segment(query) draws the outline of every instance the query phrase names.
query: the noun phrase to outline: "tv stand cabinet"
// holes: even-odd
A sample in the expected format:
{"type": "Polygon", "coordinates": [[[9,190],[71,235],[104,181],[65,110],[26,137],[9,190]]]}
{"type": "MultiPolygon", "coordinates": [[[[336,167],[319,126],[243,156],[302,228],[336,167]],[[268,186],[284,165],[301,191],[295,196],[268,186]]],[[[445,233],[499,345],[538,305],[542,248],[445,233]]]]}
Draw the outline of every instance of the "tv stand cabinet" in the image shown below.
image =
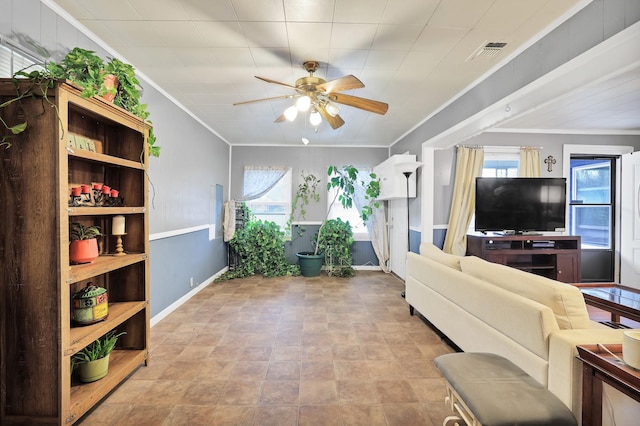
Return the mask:
{"type": "Polygon", "coordinates": [[[467,254],[476,256],[488,261],[505,265],[567,283],[579,283],[581,279],[581,244],[579,236],[517,235],[505,236],[467,235],[467,254]]]}

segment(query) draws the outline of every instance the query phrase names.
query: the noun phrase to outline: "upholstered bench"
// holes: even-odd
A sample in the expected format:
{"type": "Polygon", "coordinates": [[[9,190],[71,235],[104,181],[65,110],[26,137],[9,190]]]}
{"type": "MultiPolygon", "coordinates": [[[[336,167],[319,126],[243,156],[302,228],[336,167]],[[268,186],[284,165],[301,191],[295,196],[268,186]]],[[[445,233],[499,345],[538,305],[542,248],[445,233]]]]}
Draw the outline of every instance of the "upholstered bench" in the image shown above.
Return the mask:
{"type": "Polygon", "coordinates": [[[489,426],[523,425],[576,426],[577,422],[571,411],[553,394],[510,361],[500,356],[487,353],[452,353],[436,357],[435,362],[447,382],[447,403],[455,415],[445,418],[443,425],[451,426],[463,420],[469,426],[483,425],[489,426]]]}

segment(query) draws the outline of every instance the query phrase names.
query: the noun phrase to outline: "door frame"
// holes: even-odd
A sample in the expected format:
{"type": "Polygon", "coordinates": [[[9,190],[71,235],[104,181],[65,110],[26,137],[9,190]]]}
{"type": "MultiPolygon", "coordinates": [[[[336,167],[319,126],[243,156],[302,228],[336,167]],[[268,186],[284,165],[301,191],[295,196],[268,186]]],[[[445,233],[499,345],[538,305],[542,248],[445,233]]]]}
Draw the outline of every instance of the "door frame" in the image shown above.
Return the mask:
{"type": "MultiPolygon", "coordinates": [[[[621,156],[633,152],[633,147],[629,146],[607,145],[577,145],[565,144],[563,147],[563,177],[567,178],[568,183],[570,179],[570,161],[572,155],[601,155],[618,157],[615,159],[616,167],[614,202],[615,212],[613,220],[614,246],[614,282],[620,282],[620,258],[621,236],[621,187],[622,177],[621,156]]],[[[569,230],[569,197],[567,197],[565,229],[569,230]]]]}

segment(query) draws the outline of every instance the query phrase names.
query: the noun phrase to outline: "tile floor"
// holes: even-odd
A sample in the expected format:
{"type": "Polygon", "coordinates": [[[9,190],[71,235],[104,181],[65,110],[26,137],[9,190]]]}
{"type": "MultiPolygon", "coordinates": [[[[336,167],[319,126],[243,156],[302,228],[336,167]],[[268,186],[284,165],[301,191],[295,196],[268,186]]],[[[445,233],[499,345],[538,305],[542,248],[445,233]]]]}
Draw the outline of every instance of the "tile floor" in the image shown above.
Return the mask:
{"type": "Polygon", "coordinates": [[[368,425],[440,425],[448,413],[444,403],[445,385],[433,361],[436,356],[453,351],[417,316],[410,317],[407,303],[399,296],[405,284],[394,276],[380,272],[358,271],[357,276],[350,279],[323,277],[312,278],[294,277],[267,279],[260,277],[211,284],[151,329],[151,353],[149,365],[138,370],[79,423],[86,425],[368,425]]]}

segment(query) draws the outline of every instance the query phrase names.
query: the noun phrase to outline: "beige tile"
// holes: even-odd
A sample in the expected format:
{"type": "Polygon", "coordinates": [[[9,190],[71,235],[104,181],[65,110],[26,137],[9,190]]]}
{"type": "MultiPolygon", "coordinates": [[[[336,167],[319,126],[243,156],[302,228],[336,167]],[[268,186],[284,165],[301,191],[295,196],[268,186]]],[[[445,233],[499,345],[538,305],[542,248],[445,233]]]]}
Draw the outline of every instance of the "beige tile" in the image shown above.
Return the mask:
{"type": "Polygon", "coordinates": [[[262,405],[280,405],[284,406],[293,405],[297,405],[299,400],[300,386],[300,382],[296,380],[276,380],[272,381],[265,381],[262,387],[260,398],[258,403],[262,405]]]}
{"type": "Polygon", "coordinates": [[[341,380],[367,380],[371,379],[371,377],[368,366],[367,362],[361,361],[334,361],[334,367],[336,379],[341,380]]]}
{"type": "Polygon", "coordinates": [[[254,426],[296,426],[298,423],[298,409],[297,404],[294,406],[262,406],[256,407],[254,426]]]}
{"type": "Polygon", "coordinates": [[[378,400],[376,391],[372,382],[370,381],[342,380],[338,380],[336,383],[337,393],[338,399],[341,404],[376,404],[378,400]]]}
{"type": "Polygon", "coordinates": [[[213,413],[209,424],[219,426],[227,426],[250,425],[253,423],[255,416],[256,409],[252,406],[230,405],[218,405],[213,413]]]}
{"type": "Polygon", "coordinates": [[[300,380],[299,401],[300,405],[318,405],[337,404],[338,400],[337,395],[336,382],[329,380],[319,381],[321,380],[300,380]]]}
{"type": "Polygon", "coordinates": [[[185,405],[175,405],[163,424],[165,426],[175,426],[182,425],[186,426],[193,425],[209,425],[213,416],[216,406],[185,405]]]}
{"type": "Polygon", "coordinates": [[[378,396],[378,401],[383,404],[387,404],[391,403],[394,404],[418,402],[418,399],[409,383],[404,380],[380,380],[373,382],[378,396]]]}
{"type": "Polygon", "coordinates": [[[300,362],[294,361],[273,361],[269,363],[266,378],[266,380],[300,380],[300,369],[301,365],[300,362]]]}
{"type": "Polygon", "coordinates": [[[355,426],[386,426],[387,422],[381,405],[361,405],[357,404],[355,405],[341,405],[340,409],[342,420],[344,425],[355,426]]]}
{"type": "Polygon", "coordinates": [[[312,361],[304,361],[301,363],[300,378],[302,380],[335,380],[334,362],[312,361]]]}
{"type": "Polygon", "coordinates": [[[220,393],[218,401],[218,405],[255,405],[258,401],[262,387],[262,382],[258,381],[228,381],[220,393]]]}
{"type": "Polygon", "coordinates": [[[342,426],[343,424],[341,416],[340,407],[336,405],[317,405],[315,406],[301,406],[299,410],[299,417],[298,426],[342,426]]]}

